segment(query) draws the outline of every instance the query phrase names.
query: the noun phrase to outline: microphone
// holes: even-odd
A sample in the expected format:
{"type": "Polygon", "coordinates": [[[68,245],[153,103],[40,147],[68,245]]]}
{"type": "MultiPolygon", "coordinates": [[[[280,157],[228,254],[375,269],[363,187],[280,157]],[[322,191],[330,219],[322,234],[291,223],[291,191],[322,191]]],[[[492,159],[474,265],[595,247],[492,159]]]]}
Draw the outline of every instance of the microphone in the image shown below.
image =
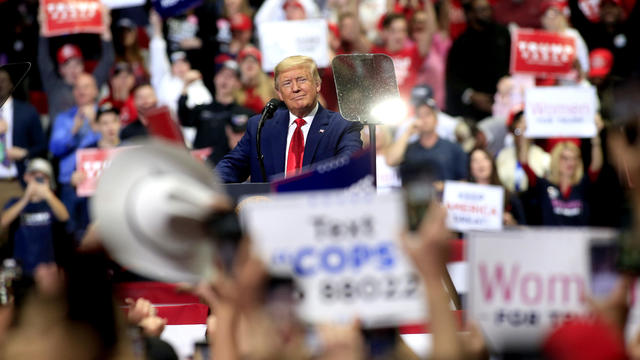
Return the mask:
{"type": "Polygon", "coordinates": [[[282,101],[279,100],[275,98],[271,98],[273,99],[269,100],[263,109],[262,114],[265,120],[272,118],[274,113],[277,109],[279,107],[282,105],[282,101]]]}

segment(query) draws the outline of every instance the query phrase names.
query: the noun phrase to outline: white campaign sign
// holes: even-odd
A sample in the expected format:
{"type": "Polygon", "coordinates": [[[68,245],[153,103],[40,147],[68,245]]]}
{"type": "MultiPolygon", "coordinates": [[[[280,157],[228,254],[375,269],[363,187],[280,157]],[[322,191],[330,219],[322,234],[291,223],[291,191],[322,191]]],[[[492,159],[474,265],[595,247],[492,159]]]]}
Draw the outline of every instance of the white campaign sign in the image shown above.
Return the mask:
{"type": "Polygon", "coordinates": [[[260,44],[260,49],[263,56],[262,65],[264,72],[272,72],[277,64],[286,57],[294,55],[304,55],[313,58],[319,68],[324,68],[329,66],[329,58],[327,38],[328,34],[328,26],[326,20],[322,19],[309,19],[311,20],[267,22],[260,24],[258,31],[260,44]]]}
{"type": "Polygon", "coordinates": [[[597,95],[594,87],[571,86],[551,86],[549,87],[538,87],[527,89],[525,95],[525,115],[527,124],[525,136],[529,138],[543,138],[566,137],[591,138],[596,134],[595,118],[597,101],[597,95]]]}
{"type": "Polygon", "coordinates": [[[507,351],[524,351],[538,348],[553,325],[572,316],[586,312],[586,303],[582,294],[589,294],[589,246],[592,241],[612,238],[615,233],[609,230],[555,228],[505,230],[499,233],[473,232],[468,236],[469,288],[467,303],[469,318],[479,323],[491,348],[498,352],[507,351]]]}
{"type": "Polygon", "coordinates": [[[501,230],[503,221],[504,195],[503,187],[491,185],[480,185],[471,183],[451,181],[446,181],[444,187],[443,202],[447,210],[447,225],[450,229],[459,231],[478,230],[501,230]]]}
{"type": "Polygon", "coordinates": [[[341,191],[318,191],[306,193],[272,195],[269,201],[249,203],[242,208],[241,216],[260,254],[272,273],[293,274],[303,293],[303,300],[298,308],[301,318],[312,323],[325,322],[345,322],[357,317],[366,326],[394,326],[407,323],[424,321],[426,314],[423,291],[417,276],[412,270],[398,243],[398,236],[405,225],[403,198],[399,193],[374,194],[352,193],[341,191]]]}
{"type": "Polygon", "coordinates": [[[145,4],[145,0],[102,0],[100,1],[110,9],[115,9],[124,8],[128,7],[141,6],[145,4]]]}

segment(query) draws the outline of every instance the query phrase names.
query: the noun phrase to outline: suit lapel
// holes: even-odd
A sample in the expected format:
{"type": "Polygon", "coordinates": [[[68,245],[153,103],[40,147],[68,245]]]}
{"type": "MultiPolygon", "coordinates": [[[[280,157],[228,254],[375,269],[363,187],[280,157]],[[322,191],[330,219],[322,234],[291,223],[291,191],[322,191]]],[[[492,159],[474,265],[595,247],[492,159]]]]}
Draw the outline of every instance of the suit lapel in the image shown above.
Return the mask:
{"type": "Polygon", "coordinates": [[[263,134],[263,146],[267,145],[270,149],[264,151],[265,157],[265,165],[268,175],[278,174],[284,172],[286,146],[289,120],[289,112],[285,110],[286,111],[278,111],[271,121],[273,126],[268,127],[269,131],[263,134]]]}
{"type": "Polygon", "coordinates": [[[304,152],[303,161],[303,166],[309,165],[313,160],[317,147],[319,143],[325,135],[326,129],[329,124],[329,118],[326,112],[323,107],[319,105],[318,110],[312,122],[311,126],[307,135],[304,152]]]}

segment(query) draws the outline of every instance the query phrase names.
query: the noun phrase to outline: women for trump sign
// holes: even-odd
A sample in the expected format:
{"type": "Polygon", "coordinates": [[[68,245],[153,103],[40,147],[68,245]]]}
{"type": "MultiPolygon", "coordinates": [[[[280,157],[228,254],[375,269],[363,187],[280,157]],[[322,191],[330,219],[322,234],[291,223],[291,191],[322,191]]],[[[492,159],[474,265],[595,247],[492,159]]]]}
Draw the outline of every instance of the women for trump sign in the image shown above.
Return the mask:
{"type": "Polygon", "coordinates": [[[478,322],[486,336],[489,346],[496,352],[533,350],[538,348],[552,327],[573,316],[586,313],[587,307],[585,296],[590,290],[590,247],[596,241],[607,241],[615,236],[615,231],[599,229],[562,229],[538,228],[503,231],[499,233],[477,232],[470,233],[468,239],[469,283],[468,304],[469,318],[478,322]]]}

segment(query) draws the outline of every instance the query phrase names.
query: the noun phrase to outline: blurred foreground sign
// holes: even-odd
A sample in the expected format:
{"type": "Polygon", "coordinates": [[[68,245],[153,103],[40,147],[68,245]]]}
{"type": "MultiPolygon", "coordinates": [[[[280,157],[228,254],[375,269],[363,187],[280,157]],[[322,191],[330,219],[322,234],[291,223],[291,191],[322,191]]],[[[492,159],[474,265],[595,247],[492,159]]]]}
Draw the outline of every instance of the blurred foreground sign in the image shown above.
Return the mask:
{"type": "Polygon", "coordinates": [[[545,336],[554,325],[574,315],[585,313],[587,305],[582,294],[589,294],[590,272],[590,243],[606,241],[616,235],[613,231],[598,229],[561,229],[540,228],[534,229],[505,231],[498,233],[470,232],[468,245],[469,277],[470,283],[467,308],[469,312],[469,318],[479,323],[487,339],[488,345],[497,352],[538,350],[545,336]]]}
{"type": "Polygon", "coordinates": [[[402,196],[398,193],[381,194],[337,191],[317,191],[309,193],[283,194],[270,197],[271,201],[249,203],[242,209],[242,215],[250,235],[263,259],[273,274],[293,274],[301,288],[302,300],[298,308],[300,316],[305,320],[313,323],[326,322],[343,322],[358,318],[368,327],[389,326],[423,321],[425,317],[424,295],[418,277],[412,270],[399,245],[397,238],[404,226],[405,220],[402,196]]]}
{"type": "Polygon", "coordinates": [[[182,14],[186,11],[195,7],[203,2],[203,0],[152,0],[151,3],[153,7],[158,13],[161,17],[165,18],[173,16],[177,16],[182,14]]]}
{"type": "Polygon", "coordinates": [[[109,166],[111,159],[118,151],[122,151],[124,148],[103,149],[93,148],[87,148],[85,149],[78,149],[76,152],[76,170],[84,173],[85,179],[82,183],[77,186],[77,195],[80,197],[92,196],[96,189],[99,178],[103,170],[109,166]]]}
{"type": "Polygon", "coordinates": [[[530,74],[540,76],[551,76],[562,77],[567,75],[573,68],[574,61],[576,57],[576,47],[574,38],[564,35],[540,30],[526,29],[519,29],[514,31],[512,37],[510,62],[511,66],[510,72],[513,74],[519,73],[524,74],[530,74]]]}
{"type": "Polygon", "coordinates": [[[144,5],[146,1],[144,0],[102,0],[102,3],[106,5],[108,8],[113,9],[124,8],[144,5]]]}
{"type": "Polygon", "coordinates": [[[595,122],[597,95],[594,87],[568,86],[555,86],[553,87],[539,87],[527,89],[525,96],[525,111],[526,125],[525,137],[532,138],[574,137],[581,138],[591,138],[597,133],[595,122]]]}
{"type": "Polygon", "coordinates": [[[260,24],[259,31],[259,39],[260,49],[263,56],[262,65],[264,72],[272,72],[277,64],[286,57],[294,55],[304,55],[313,58],[319,68],[325,68],[329,66],[329,57],[327,44],[328,28],[326,20],[322,19],[309,19],[311,20],[287,21],[281,21],[267,22],[260,24]]]}
{"type": "Polygon", "coordinates": [[[360,185],[364,188],[368,187],[373,191],[373,181],[371,165],[371,152],[365,149],[350,156],[340,156],[318,163],[305,167],[300,174],[290,177],[278,179],[272,182],[272,188],[273,192],[283,192],[340,189],[360,185]]]}
{"type": "Polygon", "coordinates": [[[44,9],[44,35],[48,37],[78,33],[101,33],[104,27],[103,26],[101,4],[100,0],[42,0],[41,5],[44,9]]]}
{"type": "Polygon", "coordinates": [[[447,210],[447,225],[449,229],[458,231],[479,230],[501,230],[503,221],[504,191],[500,186],[486,185],[480,185],[471,183],[451,181],[446,181],[443,196],[443,202],[447,210]]]}

